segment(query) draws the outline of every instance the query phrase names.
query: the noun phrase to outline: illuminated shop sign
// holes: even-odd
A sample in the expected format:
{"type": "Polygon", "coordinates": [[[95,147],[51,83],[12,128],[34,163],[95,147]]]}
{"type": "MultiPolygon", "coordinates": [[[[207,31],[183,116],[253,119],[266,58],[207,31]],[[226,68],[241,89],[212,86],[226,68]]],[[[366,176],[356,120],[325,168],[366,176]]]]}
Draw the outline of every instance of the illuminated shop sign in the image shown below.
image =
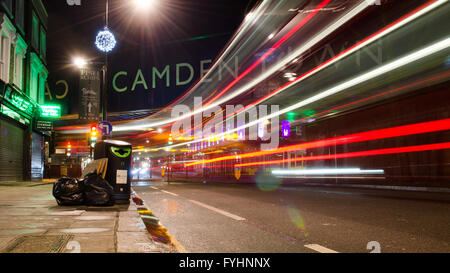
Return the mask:
{"type": "Polygon", "coordinates": [[[57,105],[40,105],[41,110],[40,117],[54,118],[58,118],[61,117],[61,106],[57,105]]]}
{"type": "Polygon", "coordinates": [[[34,105],[28,97],[8,86],[5,92],[5,94],[4,99],[9,103],[20,111],[30,116],[34,115],[33,114],[34,105]]]}

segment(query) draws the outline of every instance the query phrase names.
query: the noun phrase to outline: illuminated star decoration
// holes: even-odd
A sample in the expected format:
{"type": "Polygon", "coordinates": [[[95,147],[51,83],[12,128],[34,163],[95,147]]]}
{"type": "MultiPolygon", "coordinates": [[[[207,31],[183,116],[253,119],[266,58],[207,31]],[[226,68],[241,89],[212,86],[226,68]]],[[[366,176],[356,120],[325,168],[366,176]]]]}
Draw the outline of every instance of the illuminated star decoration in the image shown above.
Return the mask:
{"type": "Polygon", "coordinates": [[[101,31],[97,34],[95,44],[99,50],[106,53],[112,51],[116,45],[116,40],[112,32],[105,26],[104,30],[101,31]]]}

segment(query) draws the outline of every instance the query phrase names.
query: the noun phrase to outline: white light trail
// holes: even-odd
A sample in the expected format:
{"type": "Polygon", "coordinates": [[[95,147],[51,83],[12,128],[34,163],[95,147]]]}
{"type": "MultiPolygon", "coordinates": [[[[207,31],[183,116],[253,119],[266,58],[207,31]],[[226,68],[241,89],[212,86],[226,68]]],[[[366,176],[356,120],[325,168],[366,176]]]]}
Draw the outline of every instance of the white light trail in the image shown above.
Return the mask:
{"type": "Polygon", "coordinates": [[[371,6],[373,1],[364,1],[351,10],[306,43],[298,48],[282,60],[256,78],[229,95],[206,106],[176,118],[172,118],[162,121],[138,125],[120,125],[114,126],[114,131],[118,132],[118,131],[141,130],[145,128],[159,126],[172,123],[184,119],[189,118],[194,115],[208,110],[225,103],[235,97],[247,91],[281,69],[286,65],[290,63],[309,49],[332,33],[351,19],[363,11],[368,7],[371,6]]]}
{"type": "Polygon", "coordinates": [[[362,170],[359,168],[337,168],[333,169],[320,169],[298,170],[272,170],[272,174],[276,176],[286,176],[307,175],[340,175],[363,174],[384,174],[384,170],[379,169],[373,170],[362,170]]]}
{"type": "MultiPolygon", "coordinates": [[[[348,56],[376,41],[380,39],[390,33],[400,28],[422,16],[435,9],[448,1],[449,0],[441,0],[436,2],[414,14],[402,21],[383,31],[372,37],[336,58],[328,62],[321,66],[317,69],[308,74],[303,77],[299,78],[291,84],[296,84],[306,79],[328,67],[338,62],[348,56]]],[[[269,96],[258,102],[260,103],[267,100],[272,97],[289,88],[292,85],[290,85],[269,96]]]]}
{"type": "MultiPolygon", "coordinates": [[[[352,48],[343,54],[339,55],[335,58],[328,61],[309,73],[298,78],[297,79],[293,76],[288,79],[291,83],[278,91],[269,95],[258,101],[259,104],[284,91],[294,85],[307,79],[328,67],[329,67],[340,61],[350,55],[353,54],[362,48],[382,38],[388,34],[400,28],[422,16],[435,9],[448,1],[449,0],[440,0],[434,3],[415,13],[407,18],[384,30],[363,42],[352,48]]],[[[286,74],[291,74],[287,72],[284,77],[288,76],[286,74]]],[[[248,109],[252,108],[247,106],[247,110],[248,109]]],[[[293,62],[297,61],[295,58],[293,62]]]]}
{"type": "MultiPolygon", "coordinates": [[[[340,92],[354,86],[387,73],[431,55],[450,47],[450,37],[443,40],[432,45],[405,56],[399,59],[379,67],[373,70],[348,81],[342,83],[332,88],[328,89],[288,107],[274,113],[272,113],[260,119],[250,122],[247,124],[225,132],[217,135],[214,137],[221,137],[255,125],[268,119],[281,115],[325,98],[340,92]]],[[[167,149],[208,140],[210,138],[203,138],[203,139],[186,142],[165,147],[167,149]]]]}

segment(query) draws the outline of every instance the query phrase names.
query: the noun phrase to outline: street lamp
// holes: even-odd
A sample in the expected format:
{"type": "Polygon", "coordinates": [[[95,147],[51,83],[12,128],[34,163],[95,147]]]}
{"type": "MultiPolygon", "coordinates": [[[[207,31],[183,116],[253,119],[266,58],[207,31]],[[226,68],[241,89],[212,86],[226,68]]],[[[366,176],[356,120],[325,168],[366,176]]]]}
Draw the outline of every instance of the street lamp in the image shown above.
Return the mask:
{"type": "Polygon", "coordinates": [[[85,67],[88,63],[84,58],[78,57],[74,57],[73,60],[73,64],[79,68],[81,68],[85,67]]]}
{"type": "MultiPolygon", "coordinates": [[[[108,86],[107,84],[108,62],[108,53],[112,51],[115,47],[117,43],[114,34],[110,31],[108,27],[109,19],[109,0],[106,0],[105,19],[105,25],[103,30],[99,31],[96,37],[95,44],[100,51],[104,53],[105,59],[104,64],[102,68],[103,76],[102,99],[102,120],[107,121],[108,112],[107,111],[107,90],[108,86]]],[[[153,3],[154,5],[155,0],[134,0],[135,6],[140,10],[147,10],[153,3]]]]}
{"type": "Polygon", "coordinates": [[[147,10],[154,4],[155,0],[134,0],[134,3],[137,9],[142,10],[147,10]]]}
{"type": "Polygon", "coordinates": [[[102,98],[102,121],[107,121],[108,112],[107,111],[107,86],[108,88],[107,82],[108,60],[108,53],[112,51],[116,45],[116,40],[112,32],[108,28],[109,5],[109,1],[106,0],[105,19],[105,25],[104,29],[97,34],[95,42],[96,47],[105,54],[105,59],[104,64],[102,68],[103,75],[102,98]]]}

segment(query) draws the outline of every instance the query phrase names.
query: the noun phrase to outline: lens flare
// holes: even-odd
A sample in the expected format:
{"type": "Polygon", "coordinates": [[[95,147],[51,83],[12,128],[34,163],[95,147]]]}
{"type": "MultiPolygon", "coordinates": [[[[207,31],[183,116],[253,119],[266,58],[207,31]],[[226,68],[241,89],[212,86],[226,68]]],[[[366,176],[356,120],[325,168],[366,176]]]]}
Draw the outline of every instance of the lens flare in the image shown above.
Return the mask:
{"type": "Polygon", "coordinates": [[[293,223],[294,223],[296,227],[303,231],[305,231],[305,225],[304,220],[299,210],[293,206],[290,205],[286,207],[286,211],[288,216],[293,223]]]}
{"type": "Polygon", "coordinates": [[[259,172],[256,176],[255,181],[258,188],[262,191],[273,191],[279,188],[282,183],[282,179],[281,179],[277,177],[270,176],[267,174],[263,172],[259,172]]]}

